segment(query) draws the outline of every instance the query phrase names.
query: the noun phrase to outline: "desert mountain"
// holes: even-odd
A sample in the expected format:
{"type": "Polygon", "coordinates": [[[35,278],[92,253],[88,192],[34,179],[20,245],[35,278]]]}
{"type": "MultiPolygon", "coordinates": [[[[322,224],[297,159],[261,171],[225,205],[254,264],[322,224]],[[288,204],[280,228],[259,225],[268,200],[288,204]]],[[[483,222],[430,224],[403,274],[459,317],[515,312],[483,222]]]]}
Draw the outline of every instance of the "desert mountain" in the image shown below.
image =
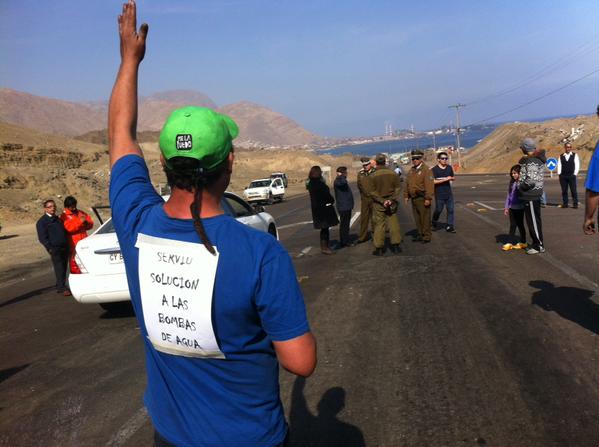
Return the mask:
{"type": "Polygon", "coordinates": [[[265,107],[249,102],[241,102],[221,107],[219,111],[232,117],[237,123],[240,129],[239,142],[256,142],[279,146],[294,145],[296,146],[313,143],[319,140],[320,138],[300,126],[292,120],[284,116],[265,107]]]}
{"type": "Polygon", "coordinates": [[[581,116],[574,118],[563,118],[543,122],[525,123],[520,122],[502,125],[473,148],[469,152],[464,159],[464,163],[467,173],[508,173],[511,166],[517,163],[522,156],[522,152],[519,148],[521,141],[528,136],[536,139],[538,148],[546,150],[547,157],[557,158],[563,151],[564,138],[573,134],[577,137],[572,141],[574,149],[578,152],[581,162],[581,169],[586,169],[593,152],[599,130],[599,121],[596,116],[581,116]]]}
{"type": "MultiPolygon", "coordinates": [[[[106,127],[107,104],[102,102],[72,102],[38,96],[9,89],[0,89],[0,122],[15,124],[47,133],[71,136],[81,135],[94,131],[100,131],[106,127]]],[[[240,127],[239,144],[258,146],[299,146],[316,141],[320,138],[304,129],[290,119],[263,106],[246,102],[241,102],[223,107],[221,111],[230,115],[236,120],[240,127]]],[[[186,105],[192,105],[216,108],[216,104],[207,96],[200,92],[184,90],[176,90],[154,94],[140,99],[138,130],[143,131],[159,131],[168,115],[173,109],[186,105]]],[[[104,142],[106,138],[97,133],[93,141],[104,142]]]]}
{"type": "Polygon", "coordinates": [[[3,88],[0,91],[0,121],[26,127],[47,133],[69,135],[78,135],[96,129],[106,127],[106,107],[101,107],[43,97],[3,88]]]}

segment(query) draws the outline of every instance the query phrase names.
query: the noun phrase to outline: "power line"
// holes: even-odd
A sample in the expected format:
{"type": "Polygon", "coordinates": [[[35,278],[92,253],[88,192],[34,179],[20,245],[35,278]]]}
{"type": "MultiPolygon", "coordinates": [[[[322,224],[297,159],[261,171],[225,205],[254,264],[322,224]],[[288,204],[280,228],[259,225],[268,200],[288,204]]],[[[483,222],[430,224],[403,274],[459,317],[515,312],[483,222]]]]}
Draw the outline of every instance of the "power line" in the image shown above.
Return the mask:
{"type": "Polygon", "coordinates": [[[482,120],[477,121],[468,125],[470,126],[486,122],[499,117],[520,109],[525,107],[531,104],[539,101],[560,91],[599,72],[599,69],[596,69],[591,72],[568,83],[545,94],[524,103],[518,106],[504,112],[496,114],[492,116],[482,120]]]}
{"type": "Polygon", "coordinates": [[[473,101],[468,102],[467,105],[470,106],[492,99],[503,96],[518,90],[548,75],[549,74],[570,64],[571,60],[579,58],[597,50],[599,46],[594,45],[596,42],[597,36],[578,47],[573,51],[557,59],[556,61],[545,66],[533,74],[525,78],[521,81],[512,86],[495,93],[488,95],[473,101]]]}

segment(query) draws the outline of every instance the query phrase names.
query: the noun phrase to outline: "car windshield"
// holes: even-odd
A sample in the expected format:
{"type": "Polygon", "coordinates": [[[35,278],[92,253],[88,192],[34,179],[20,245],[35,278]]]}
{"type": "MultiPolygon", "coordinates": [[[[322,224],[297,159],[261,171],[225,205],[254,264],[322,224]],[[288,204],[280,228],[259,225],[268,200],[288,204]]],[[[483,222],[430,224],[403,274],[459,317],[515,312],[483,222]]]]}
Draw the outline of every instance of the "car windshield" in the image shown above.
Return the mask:
{"type": "Polygon", "coordinates": [[[255,181],[251,182],[249,187],[251,188],[266,187],[270,186],[270,180],[262,180],[258,181],[255,181]]]}

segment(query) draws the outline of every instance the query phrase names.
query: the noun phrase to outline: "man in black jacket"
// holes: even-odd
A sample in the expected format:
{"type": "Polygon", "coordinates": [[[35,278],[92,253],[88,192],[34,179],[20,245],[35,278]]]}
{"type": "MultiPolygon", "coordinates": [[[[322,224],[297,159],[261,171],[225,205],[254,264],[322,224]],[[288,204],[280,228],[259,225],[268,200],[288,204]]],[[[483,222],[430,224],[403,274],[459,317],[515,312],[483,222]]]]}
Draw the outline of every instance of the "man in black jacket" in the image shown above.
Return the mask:
{"type": "Polygon", "coordinates": [[[69,257],[68,244],[65,229],[61,220],[56,215],[56,203],[52,200],[45,200],[44,205],[45,214],[37,221],[36,227],[39,241],[50,254],[56,278],[56,291],[66,296],[71,296],[70,291],[65,287],[66,280],[67,266],[69,257]]]}
{"type": "Polygon", "coordinates": [[[351,215],[354,205],[353,194],[347,180],[347,168],[343,166],[337,168],[336,172],[337,176],[334,182],[334,190],[337,210],[339,214],[340,222],[340,246],[354,246],[354,243],[350,242],[349,235],[351,215]]]}
{"type": "Polygon", "coordinates": [[[564,146],[565,151],[559,156],[557,171],[562,193],[562,208],[568,208],[568,189],[570,189],[573,201],[573,208],[578,208],[578,200],[576,180],[580,167],[579,155],[572,151],[572,143],[566,142],[564,146]]]}

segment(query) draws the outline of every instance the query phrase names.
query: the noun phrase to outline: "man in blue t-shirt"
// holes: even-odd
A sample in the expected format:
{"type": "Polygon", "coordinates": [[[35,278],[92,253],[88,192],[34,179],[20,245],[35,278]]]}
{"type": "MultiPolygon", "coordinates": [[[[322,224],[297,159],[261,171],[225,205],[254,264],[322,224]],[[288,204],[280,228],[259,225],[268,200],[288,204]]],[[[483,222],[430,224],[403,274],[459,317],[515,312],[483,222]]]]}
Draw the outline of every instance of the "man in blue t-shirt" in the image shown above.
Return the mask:
{"type": "MultiPolygon", "coordinates": [[[[585,184],[586,191],[585,194],[585,219],[583,225],[583,232],[588,235],[595,234],[596,230],[595,225],[595,216],[596,216],[599,203],[599,141],[598,141],[589,164],[585,184]]],[[[599,116],[599,105],[596,111],[598,118],[599,116]]]]}
{"type": "Polygon", "coordinates": [[[438,230],[438,220],[445,207],[447,208],[447,222],[445,228],[446,232],[455,233],[454,218],[454,203],[451,183],[454,179],[454,174],[453,169],[448,163],[448,154],[445,152],[439,152],[437,155],[438,164],[431,169],[434,178],[435,196],[435,210],[432,219],[433,228],[438,230]]]}
{"type": "Polygon", "coordinates": [[[140,325],[146,356],[147,386],[144,401],[155,428],[155,446],[280,446],[286,441],[287,427],[279,394],[278,365],[300,376],[310,376],[316,365],[316,345],[308,324],[304,302],[290,257],[274,237],[245,226],[223,213],[220,203],[231,177],[234,158],[232,140],[238,135],[238,127],[231,118],[206,108],[188,107],[176,110],[169,116],[160,135],[161,160],[172,192],[166,204],[154,190],[141,150],[136,140],[138,67],[144,56],[148,27],[144,24],[137,31],[135,2],[129,0],[119,18],[121,63],[110,101],[108,130],[111,171],[110,196],[114,224],[125,263],[131,299],[140,325]]]}

